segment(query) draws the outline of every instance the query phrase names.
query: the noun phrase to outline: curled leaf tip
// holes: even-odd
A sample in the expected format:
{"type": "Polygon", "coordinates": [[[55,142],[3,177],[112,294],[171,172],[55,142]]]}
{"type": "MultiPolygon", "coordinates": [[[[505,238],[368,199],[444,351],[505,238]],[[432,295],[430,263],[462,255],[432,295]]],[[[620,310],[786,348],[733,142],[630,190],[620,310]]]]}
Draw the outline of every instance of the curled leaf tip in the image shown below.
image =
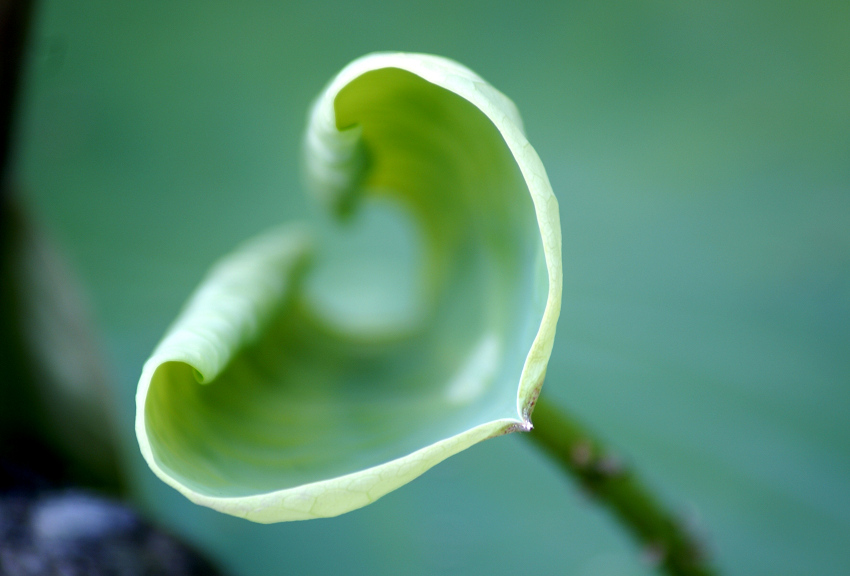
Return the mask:
{"type": "Polygon", "coordinates": [[[364,506],[417,477],[442,460],[484,439],[531,427],[530,414],[545,376],[561,302],[561,237],[557,203],[540,160],[525,138],[519,114],[511,101],[461,64],[437,56],[380,52],[353,61],[330,82],[311,108],[305,140],[305,172],[309,191],[328,210],[329,218],[307,227],[286,225],[252,240],[221,260],[202,282],[143,368],[138,388],[136,430],[142,453],[156,475],[197,503],[260,523],[333,516],[364,506]]]}

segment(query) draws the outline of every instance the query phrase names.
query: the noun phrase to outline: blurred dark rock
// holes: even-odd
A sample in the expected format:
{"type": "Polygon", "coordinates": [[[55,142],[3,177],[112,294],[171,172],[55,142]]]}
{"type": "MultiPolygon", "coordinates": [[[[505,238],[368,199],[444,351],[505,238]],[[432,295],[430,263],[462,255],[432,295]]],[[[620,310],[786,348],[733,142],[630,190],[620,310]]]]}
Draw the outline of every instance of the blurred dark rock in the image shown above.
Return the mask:
{"type": "Polygon", "coordinates": [[[24,488],[0,494],[0,576],[214,576],[222,574],[195,551],[154,527],[125,505],[81,490],[37,491],[24,488]]]}

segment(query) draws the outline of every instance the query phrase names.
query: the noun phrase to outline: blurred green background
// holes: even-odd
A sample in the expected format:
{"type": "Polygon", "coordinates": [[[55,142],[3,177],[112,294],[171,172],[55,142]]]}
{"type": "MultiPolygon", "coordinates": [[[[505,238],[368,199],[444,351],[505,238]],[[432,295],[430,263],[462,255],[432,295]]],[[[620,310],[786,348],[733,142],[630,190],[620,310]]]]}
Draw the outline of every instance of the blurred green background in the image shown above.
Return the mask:
{"type": "Polygon", "coordinates": [[[67,257],[85,287],[113,383],[123,457],[141,507],[202,547],[234,574],[566,574],[578,576],[628,576],[652,572],[620,529],[521,436],[501,437],[462,453],[373,505],[336,519],[260,526],[195,507],[153,477],[138,454],[132,427],[135,388],[142,364],[208,266],[237,243],[279,222],[302,218],[314,210],[300,191],[300,141],[308,106],[327,80],[351,59],[374,50],[424,51],[454,58],[479,73],[516,102],[560,200],[565,260],[564,307],[544,393],[563,403],[613,443],[707,539],[725,575],[840,575],[850,568],[850,2],[486,2],[164,1],[50,0],[41,2],[32,38],[16,174],[35,213],[67,257]]]}

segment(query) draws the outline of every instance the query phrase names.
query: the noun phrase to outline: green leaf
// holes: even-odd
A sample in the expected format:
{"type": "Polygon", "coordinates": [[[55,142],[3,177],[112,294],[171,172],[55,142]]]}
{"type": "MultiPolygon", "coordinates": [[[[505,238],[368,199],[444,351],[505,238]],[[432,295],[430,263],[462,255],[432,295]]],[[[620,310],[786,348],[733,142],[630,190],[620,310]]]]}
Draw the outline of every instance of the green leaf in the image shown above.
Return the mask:
{"type": "Polygon", "coordinates": [[[138,389],[136,430],[142,453],[156,475],[195,502],[260,523],[334,516],[363,506],[408,482],[442,460],[482,440],[531,426],[529,417],[543,381],[562,299],[561,238],[557,203],[540,160],[524,135],[519,115],[511,101],[462,65],[433,55],[371,54],[348,65],[328,86],[313,106],[305,141],[305,170],[309,189],[332,216],[308,226],[286,225],[247,243],[215,266],[144,366],[138,389]]]}

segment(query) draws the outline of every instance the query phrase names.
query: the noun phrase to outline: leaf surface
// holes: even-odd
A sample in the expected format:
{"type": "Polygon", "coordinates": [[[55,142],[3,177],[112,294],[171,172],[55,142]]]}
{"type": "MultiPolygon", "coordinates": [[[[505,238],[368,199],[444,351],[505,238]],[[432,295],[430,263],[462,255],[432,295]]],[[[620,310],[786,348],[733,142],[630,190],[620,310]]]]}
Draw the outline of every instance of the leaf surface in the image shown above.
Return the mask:
{"type": "Polygon", "coordinates": [[[136,430],[142,452],[155,474],[195,502],[261,523],[334,516],[363,506],[415,478],[440,461],[486,438],[531,427],[529,417],[540,389],[553,343],[561,296],[561,239],[557,204],[540,160],[524,136],[520,117],[511,101],[465,67],[440,57],[412,54],[373,54],[350,63],[324,90],[311,111],[305,142],[305,172],[310,191],[331,215],[310,227],[288,224],[246,243],[216,264],[144,366],[138,389],[136,430]]]}

